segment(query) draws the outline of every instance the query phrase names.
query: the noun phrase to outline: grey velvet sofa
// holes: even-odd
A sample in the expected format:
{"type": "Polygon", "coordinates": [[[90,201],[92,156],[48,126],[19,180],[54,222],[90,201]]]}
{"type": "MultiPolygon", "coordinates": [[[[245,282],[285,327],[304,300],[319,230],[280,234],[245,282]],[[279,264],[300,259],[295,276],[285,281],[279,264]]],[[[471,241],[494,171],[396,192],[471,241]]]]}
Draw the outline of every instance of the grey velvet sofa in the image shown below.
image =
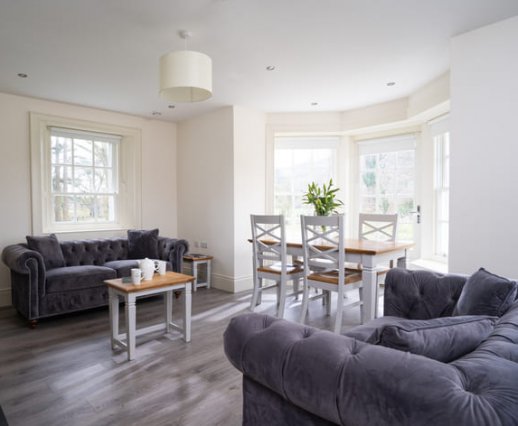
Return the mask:
{"type": "MultiPolygon", "coordinates": [[[[68,241],[59,242],[63,260],[62,264],[56,267],[37,251],[29,249],[27,244],[18,244],[7,246],[2,253],[2,260],[10,268],[12,299],[12,304],[22,316],[29,320],[31,327],[35,326],[38,319],[81,310],[107,305],[108,301],[108,293],[104,280],[131,275],[129,269],[138,267],[137,260],[128,258],[129,244],[127,238],[68,241]]],[[[157,259],[168,261],[167,269],[181,273],[183,256],[188,250],[188,244],[185,240],[162,237],[158,237],[157,250],[157,259]]]]}
{"type": "MultiPolygon", "coordinates": [[[[374,425],[441,425],[498,426],[518,424],[518,301],[510,301],[510,308],[493,322],[489,334],[473,350],[448,363],[407,352],[364,342],[357,338],[337,334],[260,314],[246,314],[232,319],[224,335],[225,352],[232,364],[243,373],[243,425],[346,425],[351,426],[374,425]]],[[[449,317],[455,310],[467,277],[417,272],[392,270],[387,276],[384,308],[385,315],[426,320],[436,317],[449,317]]],[[[372,325],[367,324],[348,334],[360,336],[372,325]]]]}

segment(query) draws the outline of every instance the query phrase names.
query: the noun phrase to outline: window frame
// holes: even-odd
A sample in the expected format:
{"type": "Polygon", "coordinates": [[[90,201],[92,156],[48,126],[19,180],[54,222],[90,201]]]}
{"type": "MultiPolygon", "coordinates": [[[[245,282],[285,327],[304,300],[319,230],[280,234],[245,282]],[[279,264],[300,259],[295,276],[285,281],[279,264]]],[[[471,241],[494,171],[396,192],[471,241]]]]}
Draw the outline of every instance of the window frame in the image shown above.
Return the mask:
{"type": "Polygon", "coordinates": [[[448,176],[448,184],[445,186],[445,173],[449,174],[449,170],[446,171],[446,163],[450,164],[450,156],[451,142],[449,130],[445,129],[432,135],[434,154],[434,167],[433,210],[434,214],[433,227],[433,259],[447,264],[449,255],[448,244],[446,244],[446,253],[439,253],[438,246],[442,244],[441,227],[446,226],[449,235],[449,228],[450,224],[449,217],[449,204],[448,207],[448,220],[440,219],[440,211],[442,207],[441,200],[444,192],[449,200],[450,185],[448,176]],[[445,154],[445,144],[448,144],[448,155],[445,154]]]}
{"type": "Polygon", "coordinates": [[[61,233],[74,233],[122,230],[140,227],[142,206],[141,195],[141,135],[140,130],[126,127],[69,118],[45,115],[30,112],[31,160],[32,224],[33,234],[61,233]],[[57,128],[79,133],[110,135],[120,139],[117,162],[119,166],[117,179],[119,188],[116,204],[118,215],[113,222],[90,222],[58,223],[54,222],[51,192],[51,128],[57,128]]]}

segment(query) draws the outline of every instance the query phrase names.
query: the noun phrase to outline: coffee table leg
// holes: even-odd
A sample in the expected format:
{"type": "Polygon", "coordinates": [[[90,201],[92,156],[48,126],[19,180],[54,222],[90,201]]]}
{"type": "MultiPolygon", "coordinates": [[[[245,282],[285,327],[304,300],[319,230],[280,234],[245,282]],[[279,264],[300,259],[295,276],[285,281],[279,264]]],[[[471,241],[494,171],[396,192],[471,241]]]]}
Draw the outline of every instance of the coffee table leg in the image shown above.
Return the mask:
{"type": "Polygon", "coordinates": [[[184,338],[185,342],[190,342],[191,338],[191,316],[192,290],[192,286],[196,284],[189,282],[185,284],[185,298],[184,303],[185,301],[184,312],[184,338]]]}
{"type": "Polygon", "coordinates": [[[126,297],[125,313],[126,313],[127,348],[128,352],[128,360],[132,360],[135,358],[136,328],[136,299],[134,295],[128,294],[126,297]]]}
{"type": "Polygon", "coordinates": [[[113,351],[116,347],[115,340],[118,339],[119,333],[119,306],[118,304],[119,300],[118,296],[115,291],[111,288],[109,288],[109,307],[111,335],[111,346],[113,351]]]}
{"type": "Polygon", "coordinates": [[[173,291],[168,291],[164,293],[164,306],[165,310],[164,314],[165,320],[165,325],[166,333],[169,333],[171,328],[170,325],[172,321],[172,317],[173,297],[173,291]]]}

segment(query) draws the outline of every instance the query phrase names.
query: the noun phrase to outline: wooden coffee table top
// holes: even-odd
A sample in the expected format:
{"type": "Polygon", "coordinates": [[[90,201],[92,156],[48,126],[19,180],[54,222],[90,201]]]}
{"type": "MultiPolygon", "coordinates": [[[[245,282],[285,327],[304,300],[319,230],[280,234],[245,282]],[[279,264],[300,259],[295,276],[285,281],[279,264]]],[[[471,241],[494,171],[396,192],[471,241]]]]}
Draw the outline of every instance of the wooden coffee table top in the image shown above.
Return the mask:
{"type": "Polygon", "coordinates": [[[122,278],[112,279],[104,281],[108,286],[127,293],[169,286],[177,284],[183,284],[194,281],[194,277],[189,275],[169,271],[164,275],[160,275],[155,273],[152,280],[144,281],[144,280],[138,285],[131,284],[131,277],[124,278],[124,279],[129,281],[124,283],[122,278]]]}

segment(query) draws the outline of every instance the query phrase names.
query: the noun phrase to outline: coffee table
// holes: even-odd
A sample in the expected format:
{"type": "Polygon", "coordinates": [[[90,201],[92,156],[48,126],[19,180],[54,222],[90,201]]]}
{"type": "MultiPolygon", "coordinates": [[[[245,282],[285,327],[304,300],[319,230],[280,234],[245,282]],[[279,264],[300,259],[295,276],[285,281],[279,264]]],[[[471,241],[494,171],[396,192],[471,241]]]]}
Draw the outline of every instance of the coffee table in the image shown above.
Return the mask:
{"type": "Polygon", "coordinates": [[[130,282],[126,282],[127,278],[112,279],[104,281],[108,285],[109,295],[109,304],[112,350],[118,347],[127,350],[128,360],[134,360],[135,354],[136,336],[156,331],[165,330],[168,334],[172,329],[182,332],[185,342],[191,342],[191,306],[192,284],[195,278],[188,275],[167,271],[165,275],[155,274],[152,280],[142,281],[139,285],[135,285],[130,282]],[[165,322],[138,329],[136,329],[136,299],[139,297],[152,295],[164,293],[164,312],[165,322]],[[173,291],[184,290],[184,306],[183,327],[172,322],[173,291]],[[125,302],[126,333],[119,334],[119,297],[123,298],[125,302]]]}

